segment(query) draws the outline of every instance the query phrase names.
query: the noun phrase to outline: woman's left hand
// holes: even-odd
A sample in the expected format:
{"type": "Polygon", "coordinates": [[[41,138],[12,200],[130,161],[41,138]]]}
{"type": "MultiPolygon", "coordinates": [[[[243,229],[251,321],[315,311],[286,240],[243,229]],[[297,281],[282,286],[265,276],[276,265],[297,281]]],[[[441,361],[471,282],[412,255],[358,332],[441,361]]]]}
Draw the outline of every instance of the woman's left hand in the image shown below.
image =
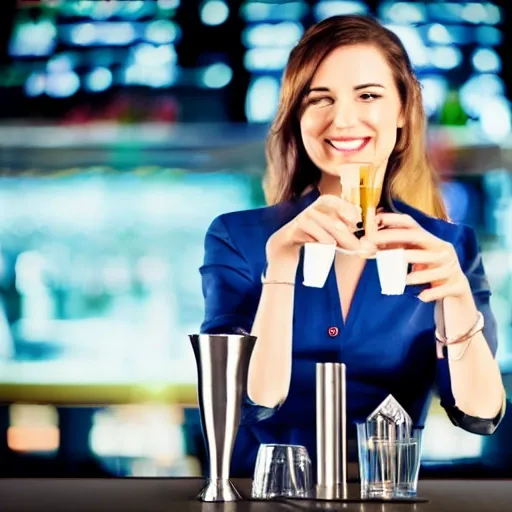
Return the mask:
{"type": "Polygon", "coordinates": [[[471,294],[469,282],[460,266],[457,254],[452,244],[436,237],[424,229],[410,215],[390,213],[377,213],[376,218],[379,230],[370,236],[370,240],[381,249],[404,248],[406,261],[412,265],[412,271],[408,274],[406,284],[413,285],[429,284],[432,286],[424,290],[418,295],[419,299],[425,302],[437,301],[449,297],[463,298],[471,294]]]}

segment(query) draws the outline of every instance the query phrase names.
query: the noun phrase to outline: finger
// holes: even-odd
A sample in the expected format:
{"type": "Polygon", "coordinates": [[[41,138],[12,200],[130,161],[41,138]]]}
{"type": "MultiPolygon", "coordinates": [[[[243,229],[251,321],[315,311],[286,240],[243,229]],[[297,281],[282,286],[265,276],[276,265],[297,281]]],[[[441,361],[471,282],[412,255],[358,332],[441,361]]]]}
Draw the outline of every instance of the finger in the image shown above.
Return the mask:
{"type": "MultiPolygon", "coordinates": [[[[304,231],[302,233],[302,238],[299,244],[302,245],[306,243],[317,243],[317,241],[315,238],[304,231]]],[[[327,242],[330,244],[337,243],[334,241],[332,242],[327,242]]]]}
{"type": "Polygon", "coordinates": [[[308,215],[311,212],[318,212],[326,215],[333,220],[337,222],[341,222],[348,227],[350,231],[355,231],[357,228],[357,223],[361,221],[360,212],[349,209],[333,209],[332,207],[322,206],[317,207],[307,211],[308,215]]]}
{"type": "Polygon", "coordinates": [[[300,243],[311,242],[316,242],[326,244],[331,244],[335,245],[337,242],[336,238],[334,237],[319,224],[312,219],[307,217],[304,217],[297,226],[296,242],[300,243]]]}
{"type": "Polygon", "coordinates": [[[450,259],[448,251],[436,251],[420,249],[406,249],[404,255],[407,263],[420,266],[423,265],[437,265],[450,261],[450,259]]]}
{"type": "Polygon", "coordinates": [[[388,213],[384,212],[378,212],[376,216],[377,222],[384,227],[395,228],[415,228],[420,227],[418,223],[410,216],[405,214],[388,213]]]}
{"type": "Polygon", "coordinates": [[[359,248],[359,241],[349,230],[345,223],[340,220],[334,221],[329,215],[313,209],[308,214],[309,219],[319,225],[327,233],[333,238],[340,247],[352,249],[359,248]]]}
{"type": "Polygon", "coordinates": [[[441,241],[423,229],[399,229],[382,229],[372,234],[371,241],[378,246],[386,246],[391,245],[395,247],[401,246],[404,247],[411,246],[420,247],[426,249],[438,249],[441,245],[441,241]]]}
{"type": "Polygon", "coordinates": [[[424,270],[416,271],[412,272],[407,275],[406,282],[407,285],[414,285],[430,283],[436,283],[448,280],[453,273],[453,269],[449,266],[442,266],[424,270]]]}
{"type": "Polygon", "coordinates": [[[344,231],[350,231],[350,226],[343,220],[336,216],[319,209],[311,209],[305,212],[305,216],[317,222],[323,226],[327,230],[333,230],[333,234],[337,232],[344,231]]]}
{"type": "Polygon", "coordinates": [[[330,195],[325,195],[320,197],[314,205],[317,210],[330,214],[332,213],[345,222],[354,226],[362,220],[362,211],[360,206],[351,203],[339,197],[330,195]]]}
{"type": "Polygon", "coordinates": [[[358,228],[358,224],[362,221],[362,209],[358,206],[347,203],[343,208],[334,210],[331,212],[338,217],[337,218],[341,220],[350,226],[351,230],[354,231],[358,228]]]}
{"type": "Polygon", "coordinates": [[[436,301],[441,300],[449,296],[453,293],[455,289],[452,285],[448,284],[444,284],[438,286],[432,287],[422,291],[418,296],[420,300],[427,303],[436,301]]]}

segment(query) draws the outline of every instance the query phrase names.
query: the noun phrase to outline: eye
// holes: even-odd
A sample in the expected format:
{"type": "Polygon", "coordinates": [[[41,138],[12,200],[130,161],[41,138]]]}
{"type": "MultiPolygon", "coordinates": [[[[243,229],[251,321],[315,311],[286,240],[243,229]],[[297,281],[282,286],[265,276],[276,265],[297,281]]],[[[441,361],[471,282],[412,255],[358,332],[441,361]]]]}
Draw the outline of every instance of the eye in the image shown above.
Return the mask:
{"type": "Polygon", "coordinates": [[[369,102],[382,97],[381,95],[375,93],[365,92],[360,95],[360,97],[363,101],[368,102],[369,102]]]}
{"type": "Polygon", "coordinates": [[[321,106],[327,106],[331,104],[332,104],[332,99],[328,97],[322,97],[318,96],[320,97],[315,97],[308,100],[308,105],[321,106]]]}

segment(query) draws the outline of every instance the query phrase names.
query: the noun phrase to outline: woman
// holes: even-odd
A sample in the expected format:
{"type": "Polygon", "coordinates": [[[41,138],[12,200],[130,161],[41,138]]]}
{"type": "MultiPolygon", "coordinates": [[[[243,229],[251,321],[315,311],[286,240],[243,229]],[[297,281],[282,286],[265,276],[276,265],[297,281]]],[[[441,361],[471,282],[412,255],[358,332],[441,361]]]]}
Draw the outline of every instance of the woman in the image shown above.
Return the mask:
{"type": "Polygon", "coordinates": [[[350,422],[364,420],[390,392],[405,407],[416,425],[423,426],[433,387],[437,387],[442,404],[454,424],[477,434],[493,433],[504,412],[504,393],[499,369],[494,357],[497,346],[495,324],[489,304],[490,294],[474,232],[470,228],[449,223],[425,147],[425,124],[420,87],[402,44],[396,36],[371,18],[355,16],[332,17],[309,29],[291,53],[283,81],[278,112],[267,142],[268,172],[266,182],[267,208],[223,215],[213,221],[206,236],[204,264],[201,269],[206,312],[201,332],[220,333],[248,331],[258,337],[249,369],[247,408],[235,448],[232,471],[235,476],[252,476],[258,444],[275,442],[305,445],[315,460],[315,363],[319,361],[343,361],[347,367],[347,415],[350,422]],[[412,270],[408,275],[406,291],[402,296],[383,296],[380,290],[375,260],[338,254],[324,289],[309,288],[302,286],[302,247],[305,242],[334,243],[344,249],[369,251],[389,247],[404,247],[412,270]],[[361,209],[341,199],[339,161],[369,161],[375,163],[382,190],[376,233],[361,238],[354,235],[361,225],[361,209]]]}

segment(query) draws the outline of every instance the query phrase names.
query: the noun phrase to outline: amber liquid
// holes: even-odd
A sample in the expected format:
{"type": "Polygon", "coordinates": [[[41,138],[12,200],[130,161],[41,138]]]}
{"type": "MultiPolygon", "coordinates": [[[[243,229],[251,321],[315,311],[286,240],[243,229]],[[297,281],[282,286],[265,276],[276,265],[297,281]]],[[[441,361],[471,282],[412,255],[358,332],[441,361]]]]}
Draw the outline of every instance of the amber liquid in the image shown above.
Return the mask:
{"type": "Polygon", "coordinates": [[[382,191],[382,187],[375,187],[375,167],[371,164],[352,164],[346,167],[341,173],[340,178],[342,189],[342,197],[353,204],[361,207],[363,227],[367,235],[374,231],[375,227],[374,219],[377,207],[379,203],[382,191]]]}
{"type": "Polygon", "coordinates": [[[352,189],[350,192],[350,203],[361,206],[362,212],[362,220],[366,231],[367,225],[368,218],[374,215],[379,202],[382,191],[382,188],[375,188],[367,186],[360,186],[359,189],[352,189]]]}
{"type": "Polygon", "coordinates": [[[367,232],[369,227],[367,224],[370,219],[375,215],[376,209],[379,203],[382,191],[382,188],[376,188],[365,186],[361,186],[359,190],[359,194],[360,204],[362,211],[362,219],[364,227],[367,232]]]}

